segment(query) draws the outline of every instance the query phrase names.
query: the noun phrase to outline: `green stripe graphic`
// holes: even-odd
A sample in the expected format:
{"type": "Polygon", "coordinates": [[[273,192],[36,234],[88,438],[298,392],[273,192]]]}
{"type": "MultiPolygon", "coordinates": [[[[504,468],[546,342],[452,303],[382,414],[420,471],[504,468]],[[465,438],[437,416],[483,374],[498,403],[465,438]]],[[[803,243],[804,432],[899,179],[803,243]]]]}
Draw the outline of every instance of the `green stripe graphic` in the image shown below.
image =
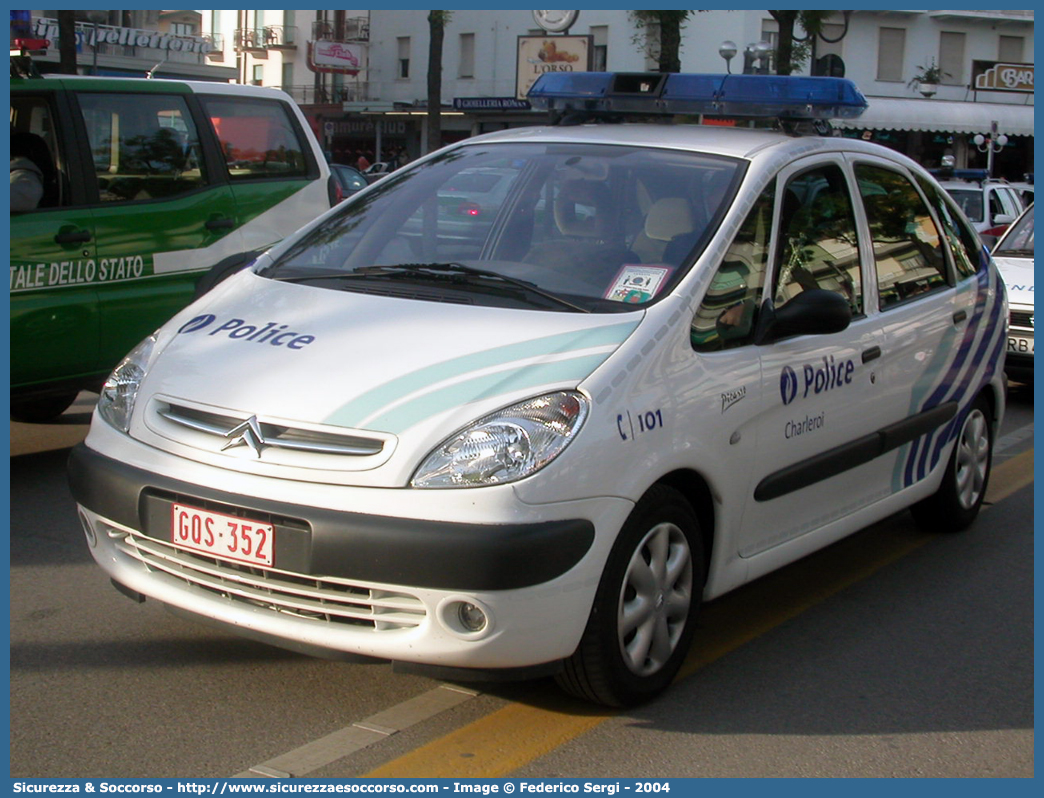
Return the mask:
{"type": "MultiPolygon", "coordinates": [[[[506,365],[516,361],[542,356],[547,356],[594,347],[621,343],[636,328],[638,321],[559,334],[502,346],[462,356],[428,366],[389,381],[366,392],[345,404],[326,419],[326,423],[346,427],[358,427],[366,419],[402,397],[439,382],[483,369],[506,365]]],[[[503,380],[505,375],[495,375],[490,379],[503,380]]],[[[598,355],[599,364],[608,354],[598,355]]],[[[371,428],[376,429],[371,423],[366,425],[371,428]]]]}
{"type": "Polygon", "coordinates": [[[565,381],[579,381],[586,377],[606,359],[610,353],[605,353],[556,362],[531,365],[466,380],[419,396],[378,416],[367,424],[368,428],[399,435],[407,429],[425,419],[455,407],[524,388],[565,381]]]}

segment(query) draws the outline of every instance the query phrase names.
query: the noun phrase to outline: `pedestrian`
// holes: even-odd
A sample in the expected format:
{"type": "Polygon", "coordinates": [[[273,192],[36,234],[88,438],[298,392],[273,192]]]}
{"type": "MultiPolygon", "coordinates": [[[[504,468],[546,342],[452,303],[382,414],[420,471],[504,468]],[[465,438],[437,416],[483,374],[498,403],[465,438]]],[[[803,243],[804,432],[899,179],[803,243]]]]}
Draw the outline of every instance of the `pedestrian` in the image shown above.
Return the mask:
{"type": "Polygon", "coordinates": [[[363,153],[356,151],[357,158],[356,161],[356,166],[359,171],[364,172],[369,168],[370,162],[363,153]]]}

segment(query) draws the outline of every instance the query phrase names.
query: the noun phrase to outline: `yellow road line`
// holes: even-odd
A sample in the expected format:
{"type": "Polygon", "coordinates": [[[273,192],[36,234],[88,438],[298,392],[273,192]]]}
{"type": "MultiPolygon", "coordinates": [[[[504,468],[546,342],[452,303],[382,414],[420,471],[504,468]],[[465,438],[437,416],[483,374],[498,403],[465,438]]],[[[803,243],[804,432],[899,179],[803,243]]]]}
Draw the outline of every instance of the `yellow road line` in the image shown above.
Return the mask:
{"type": "MultiPolygon", "coordinates": [[[[934,537],[904,524],[892,524],[871,534],[856,534],[826,550],[757,581],[701,609],[697,640],[678,677],[683,678],[919,548],[934,537]]],[[[434,777],[477,778],[504,777],[615,716],[616,712],[601,710],[563,697],[549,696],[545,706],[514,703],[408,753],[364,775],[376,778],[434,777]]],[[[994,467],[987,499],[994,504],[1033,482],[1033,454],[1031,450],[994,467]]]]}

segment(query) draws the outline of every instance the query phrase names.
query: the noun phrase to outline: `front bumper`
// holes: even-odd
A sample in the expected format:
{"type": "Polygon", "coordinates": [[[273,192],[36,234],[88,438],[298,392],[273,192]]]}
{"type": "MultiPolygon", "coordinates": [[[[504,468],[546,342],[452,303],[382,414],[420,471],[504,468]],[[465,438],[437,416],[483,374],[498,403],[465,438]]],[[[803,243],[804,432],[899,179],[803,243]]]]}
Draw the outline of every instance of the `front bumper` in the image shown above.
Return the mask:
{"type": "MultiPolygon", "coordinates": [[[[550,662],[571,655],[584,627],[604,561],[606,546],[596,542],[596,525],[618,528],[631,504],[617,498],[579,504],[594,517],[488,524],[398,518],[294,504],[260,491],[251,496],[204,487],[219,480],[183,481],[113,459],[82,444],[73,450],[69,464],[70,482],[95,560],[116,582],[131,590],[250,637],[314,654],[358,654],[408,662],[468,668],[515,668],[550,662]],[[273,569],[239,566],[176,548],[169,542],[169,503],[176,500],[223,512],[238,512],[275,525],[277,560],[273,569]],[[480,607],[489,621],[478,632],[463,627],[457,611],[464,602],[480,607]]],[[[395,507],[395,491],[387,491],[390,506],[395,507]]]]}

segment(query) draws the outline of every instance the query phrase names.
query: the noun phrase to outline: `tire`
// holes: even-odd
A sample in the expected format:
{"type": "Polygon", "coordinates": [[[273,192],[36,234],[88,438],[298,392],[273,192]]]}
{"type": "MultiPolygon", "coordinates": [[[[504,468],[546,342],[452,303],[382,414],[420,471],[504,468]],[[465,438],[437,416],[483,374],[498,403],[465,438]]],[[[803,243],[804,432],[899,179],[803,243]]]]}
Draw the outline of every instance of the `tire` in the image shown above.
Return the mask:
{"type": "Polygon", "coordinates": [[[57,418],[74,403],[79,394],[79,390],[64,393],[42,396],[24,400],[12,401],[10,412],[10,416],[13,420],[26,423],[46,423],[57,418]]]}
{"type": "Polygon", "coordinates": [[[977,517],[987,489],[992,464],[993,432],[990,409],[985,399],[980,396],[972,406],[963,420],[941,486],[935,494],[913,506],[911,511],[917,524],[926,531],[941,532],[956,532],[967,528],[977,517]]]}
{"type": "Polygon", "coordinates": [[[615,707],[631,706],[652,699],[670,684],[683,662],[691,642],[705,574],[703,551],[698,521],[690,505],[675,489],[656,485],[636,505],[614,544],[598,587],[589,620],[576,652],[566,661],[557,681],[566,692],[588,701],[615,707]]]}

